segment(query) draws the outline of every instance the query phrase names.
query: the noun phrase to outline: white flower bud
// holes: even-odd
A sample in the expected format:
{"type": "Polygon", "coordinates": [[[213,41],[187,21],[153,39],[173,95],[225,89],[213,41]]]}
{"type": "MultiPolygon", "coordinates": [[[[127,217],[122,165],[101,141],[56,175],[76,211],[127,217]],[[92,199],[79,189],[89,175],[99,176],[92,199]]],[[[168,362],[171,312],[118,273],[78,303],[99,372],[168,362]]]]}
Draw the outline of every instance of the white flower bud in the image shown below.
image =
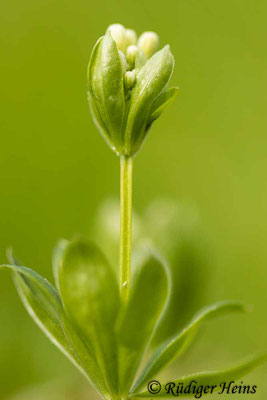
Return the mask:
{"type": "Polygon", "coordinates": [[[123,52],[119,50],[119,54],[122,68],[123,74],[126,72],[127,68],[127,63],[126,58],[123,52]]]}
{"type": "Polygon", "coordinates": [[[132,66],[136,63],[135,62],[136,56],[139,50],[137,46],[133,45],[131,45],[127,48],[126,53],[126,59],[128,63],[132,66]]]}
{"type": "Polygon", "coordinates": [[[136,80],[136,75],[135,70],[131,70],[133,71],[127,71],[124,76],[124,80],[126,88],[129,89],[133,88],[135,84],[136,80]]]}
{"type": "Polygon", "coordinates": [[[119,50],[124,51],[125,51],[126,47],[126,31],[123,25],[119,24],[113,24],[108,27],[107,32],[110,32],[113,39],[116,43],[119,50]]]}
{"type": "Polygon", "coordinates": [[[126,29],[125,36],[126,34],[126,44],[127,48],[128,46],[136,44],[137,38],[136,32],[134,30],[130,29],[126,29]]]}
{"type": "Polygon", "coordinates": [[[154,54],[157,49],[159,45],[159,39],[158,35],[154,32],[145,32],[139,37],[138,42],[138,46],[143,52],[147,58],[149,58],[154,54]]]}

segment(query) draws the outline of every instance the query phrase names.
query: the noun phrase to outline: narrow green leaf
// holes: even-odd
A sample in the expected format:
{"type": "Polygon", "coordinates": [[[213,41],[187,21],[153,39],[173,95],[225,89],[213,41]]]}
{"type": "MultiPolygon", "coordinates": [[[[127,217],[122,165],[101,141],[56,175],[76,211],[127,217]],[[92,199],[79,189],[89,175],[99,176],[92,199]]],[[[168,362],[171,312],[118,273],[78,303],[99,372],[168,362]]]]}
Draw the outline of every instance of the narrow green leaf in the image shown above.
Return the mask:
{"type": "Polygon", "coordinates": [[[8,269],[13,271],[17,289],[22,300],[27,310],[31,316],[38,325],[50,339],[55,344],[64,352],[66,352],[70,355],[72,351],[66,339],[61,327],[60,318],[61,302],[58,294],[52,285],[35,271],[29,268],[17,265],[1,265],[0,269],[8,269]]]}
{"type": "MultiPolygon", "coordinates": [[[[124,120],[125,103],[123,81],[123,72],[120,58],[116,43],[115,42],[109,32],[98,41],[93,50],[88,68],[88,74],[89,92],[93,97],[94,103],[103,122],[102,129],[104,126],[111,138],[114,146],[114,144],[118,151],[122,143],[122,131],[124,120]]],[[[99,119],[96,114],[96,118],[99,123],[99,119]]]]}
{"type": "Polygon", "coordinates": [[[174,66],[174,58],[170,50],[169,46],[165,46],[164,48],[153,55],[145,64],[141,69],[138,75],[136,85],[132,92],[131,99],[131,105],[127,121],[126,132],[126,143],[127,151],[132,152],[132,154],[138,150],[144,138],[149,111],[153,102],[167,86],[172,74],[174,66]]]}
{"type": "Polygon", "coordinates": [[[171,105],[177,95],[178,89],[177,87],[173,87],[168,89],[159,95],[157,99],[153,102],[150,112],[150,116],[147,123],[149,125],[158,118],[160,117],[160,116],[169,105],[171,105]]]}
{"type": "Polygon", "coordinates": [[[132,384],[144,352],[151,338],[157,323],[161,314],[164,309],[168,295],[168,285],[167,272],[165,267],[157,257],[152,255],[147,258],[143,264],[138,270],[134,278],[129,300],[118,325],[119,356],[120,376],[120,393],[127,394],[132,384]]]}
{"type": "MultiPolygon", "coordinates": [[[[95,361],[89,353],[77,354],[65,333],[62,327],[62,320],[65,320],[68,327],[68,332],[73,336],[77,336],[72,325],[68,321],[62,306],[60,298],[57,292],[51,284],[32,269],[15,264],[13,265],[1,265],[0,269],[5,268],[9,269],[13,271],[14,281],[19,295],[27,311],[36,323],[45,334],[72,362],[90,381],[101,395],[105,397],[107,393],[103,381],[100,371],[95,361]]],[[[11,262],[18,263],[10,252],[8,256],[11,262]]]]}
{"type": "Polygon", "coordinates": [[[70,243],[65,250],[61,267],[59,271],[59,280],[60,290],[65,310],[71,320],[77,328],[81,336],[94,354],[104,376],[106,384],[111,393],[116,393],[118,389],[117,349],[114,328],[119,309],[119,299],[118,284],[112,270],[101,251],[93,244],[84,239],[79,239],[70,243]]]}
{"type": "MultiPolygon", "coordinates": [[[[181,378],[171,382],[171,386],[168,381],[168,383],[162,384],[162,390],[157,394],[152,394],[147,390],[141,393],[135,394],[130,398],[147,398],[168,399],[177,397],[173,392],[175,393],[175,387],[183,385],[184,388],[192,383],[198,386],[210,386],[208,387],[214,386],[214,393],[223,390],[221,385],[225,382],[228,384],[235,381],[239,379],[248,373],[259,365],[267,361],[267,352],[255,355],[236,365],[230,368],[219,371],[209,372],[203,372],[194,374],[187,376],[181,378]],[[174,391],[170,391],[172,387],[174,391]]],[[[190,391],[188,388],[189,393],[180,393],[180,396],[183,397],[196,396],[192,389],[190,391]]]]}
{"type": "Polygon", "coordinates": [[[152,354],[144,369],[134,387],[133,392],[137,392],[151,380],[155,378],[160,371],[175,359],[183,352],[187,349],[189,345],[192,341],[200,326],[203,322],[220,316],[227,313],[236,312],[245,312],[246,310],[245,306],[241,303],[236,301],[223,301],[206,307],[198,313],[196,315],[188,325],[177,335],[170,340],[160,345],[152,354]]]}

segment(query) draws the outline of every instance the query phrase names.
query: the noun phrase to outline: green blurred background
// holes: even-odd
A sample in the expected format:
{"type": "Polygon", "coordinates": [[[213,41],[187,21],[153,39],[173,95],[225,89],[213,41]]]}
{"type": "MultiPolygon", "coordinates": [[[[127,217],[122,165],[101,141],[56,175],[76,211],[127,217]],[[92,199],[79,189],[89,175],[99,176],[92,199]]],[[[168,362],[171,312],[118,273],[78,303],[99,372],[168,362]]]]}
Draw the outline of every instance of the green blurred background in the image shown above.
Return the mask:
{"type": "MultiPolygon", "coordinates": [[[[99,0],[94,2],[82,0],[12,0],[0,2],[1,146],[0,171],[0,259],[5,262],[5,248],[11,244],[19,258],[52,280],[50,256],[58,237],[70,237],[77,232],[87,234],[92,228],[99,205],[108,197],[117,197],[119,189],[119,161],[106,146],[96,129],[89,114],[86,96],[86,68],[92,46],[110,23],[119,22],[137,31],[154,30],[160,34],[162,44],[169,42],[176,59],[176,66],[172,82],[180,87],[178,99],[154,126],[134,165],[134,206],[142,214],[152,200],[160,196],[169,197],[175,202],[188,202],[197,208],[212,259],[211,276],[205,289],[206,303],[227,298],[235,298],[254,305],[254,312],[248,316],[228,317],[210,324],[203,332],[192,352],[178,362],[171,376],[176,376],[202,368],[216,368],[241,358],[255,350],[266,349],[267,259],[267,154],[266,116],[267,68],[266,38],[267,34],[267,0],[171,0],[159,1],[99,0]]],[[[9,274],[2,272],[0,280],[0,398],[5,400],[18,393],[14,399],[31,399],[20,394],[28,388],[49,385],[66,388],[65,382],[85,382],[63,356],[51,345],[26,314],[15,291],[9,274]]],[[[267,391],[266,375],[267,367],[263,366],[243,380],[260,386],[254,399],[266,399],[267,391]]],[[[68,390],[55,399],[74,399],[68,390]]],[[[50,388],[50,394],[40,398],[51,398],[58,391],[50,388]]]]}

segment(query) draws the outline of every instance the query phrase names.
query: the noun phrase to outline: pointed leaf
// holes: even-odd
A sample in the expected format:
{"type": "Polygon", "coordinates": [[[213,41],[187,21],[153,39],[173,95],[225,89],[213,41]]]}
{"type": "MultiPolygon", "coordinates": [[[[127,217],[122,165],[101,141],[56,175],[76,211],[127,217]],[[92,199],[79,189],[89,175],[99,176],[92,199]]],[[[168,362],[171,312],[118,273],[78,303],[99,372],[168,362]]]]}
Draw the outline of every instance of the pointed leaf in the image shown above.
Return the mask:
{"type": "Polygon", "coordinates": [[[168,295],[168,282],[166,268],[157,257],[150,255],[145,261],[136,274],[131,290],[128,304],[118,325],[119,356],[120,376],[120,392],[126,394],[129,390],[132,384],[144,352],[151,338],[158,320],[164,309],[168,295]]]}
{"type": "MultiPolygon", "coordinates": [[[[222,391],[222,386],[220,386],[223,382],[227,382],[228,384],[237,380],[247,374],[252,370],[262,363],[267,362],[267,352],[255,355],[240,363],[230,368],[219,371],[209,372],[204,372],[198,373],[183,377],[177,380],[171,382],[171,387],[169,383],[162,384],[162,390],[157,394],[150,395],[152,394],[147,390],[141,393],[132,396],[131,398],[149,398],[166,399],[175,398],[178,397],[170,390],[173,386],[174,393],[179,383],[183,385],[184,388],[189,385],[191,382],[198,386],[215,386],[214,391],[222,391]]],[[[188,389],[189,393],[185,393],[179,394],[183,397],[195,396],[196,395],[193,391],[188,389]]]]}
{"type": "Polygon", "coordinates": [[[26,267],[15,265],[1,265],[0,269],[9,269],[14,272],[15,282],[20,296],[27,310],[31,316],[38,325],[50,339],[55,344],[64,352],[72,354],[72,350],[69,346],[61,327],[60,319],[61,301],[58,294],[52,285],[45,279],[32,269],[26,267]]]}
{"type": "Polygon", "coordinates": [[[119,301],[118,284],[112,270],[101,251],[93,244],[84,239],[79,239],[70,243],[65,250],[62,265],[59,271],[59,284],[64,307],[69,317],[79,331],[81,336],[94,354],[104,376],[107,385],[111,393],[116,393],[118,384],[117,369],[117,351],[114,327],[119,309],[119,301]]]}
{"type": "MultiPolygon", "coordinates": [[[[104,396],[106,395],[106,391],[100,371],[95,361],[89,353],[87,354],[86,363],[82,355],[83,361],[74,349],[62,327],[62,319],[67,320],[58,294],[52,285],[45,279],[33,270],[19,265],[2,265],[0,268],[5,268],[13,270],[14,280],[19,295],[26,309],[35,322],[46,335],[72,362],[90,381],[95,387],[98,392],[104,396]]],[[[68,323],[70,333],[75,334],[73,327],[68,323]]],[[[9,255],[10,261],[17,262],[11,253],[9,255]]]]}
{"type": "Polygon", "coordinates": [[[167,86],[172,74],[174,66],[174,58],[170,50],[169,46],[165,46],[164,48],[153,55],[145,64],[141,69],[137,79],[136,85],[132,92],[131,99],[131,105],[127,121],[126,132],[126,150],[132,154],[134,154],[139,148],[144,138],[147,120],[150,108],[153,102],[167,86]]]}
{"type": "Polygon", "coordinates": [[[154,379],[160,371],[186,350],[189,345],[192,341],[200,326],[203,322],[220,316],[227,313],[236,312],[245,312],[246,310],[245,306],[241,303],[236,301],[223,301],[206,307],[198,313],[184,330],[170,340],[160,345],[152,354],[144,369],[134,387],[133,392],[141,391],[139,390],[152,379],[154,379]]]}
{"type": "Polygon", "coordinates": [[[120,149],[122,137],[122,129],[124,121],[125,102],[124,98],[123,73],[121,62],[117,46],[110,33],[109,32],[96,43],[92,53],[88,68],[88,75],[89,91],[94,100],[93,107],[96,106],[98,113],[94,113],[99,124],[99,116],[103,123],[101,123],[101,133],[103,134],[103,127],[108,133],[112,140],[114,148],[114,144],[118,151],[120,149]]]}

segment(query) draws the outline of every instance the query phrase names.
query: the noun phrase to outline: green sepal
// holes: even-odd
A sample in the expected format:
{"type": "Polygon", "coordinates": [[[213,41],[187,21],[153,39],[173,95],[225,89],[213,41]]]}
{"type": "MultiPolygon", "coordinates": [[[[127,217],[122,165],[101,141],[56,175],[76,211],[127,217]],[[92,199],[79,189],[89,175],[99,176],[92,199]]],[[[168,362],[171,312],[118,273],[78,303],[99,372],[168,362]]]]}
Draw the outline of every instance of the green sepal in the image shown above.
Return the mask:
{"type": "Polygon", "coordinates": [[[174,58],[168,45],[161,50],[154,54],[145,64],[141,69],[138,75],[136,85],[132,92],[131,99],[131,104],[128,116],[125,135],[125,146],[124,150],[125,154],[131,155],[136,153],[140,147],[144,139],[150,110],[153,102],[167,86],[172,74],[174,66],[174,58]]]}
{"type": "Polygon", "coordinates": [[[111,394],[117,393],[118,385],[117,345],[114,330],[115,325],[120,306],[118,284],[113,271],[102,253],[93,243],[81,238],[69,243],[66,249],[65,249],[61,267],[59,271],[59,281],[60,291],[65,311],[83,339],[92,352],[103,374],[107,386],[111,394]]]}
{"type": "MultiPolygon", "coordinates": [[[[250,357],[242,362],[234,366],[227,369],[217,371],[207,372],[203,372],[197,373],[182,377],[176,380],[173,380],[172,383],[177,387],[178,383],[183,384],[183,387],[189,386],[191,382],[195,381],[198,387],[201,386],[209,386],[216,385],[214,392],[218,391],[222,389],[220,385],[224,382],[228,383],[233,382],[241,378],[246,375],[255,368],[259,365],[267,361],[267,352],[263,353],[259,353],[250,357]]],[[[162,390],[157,394],[150,395],[152,394],[147,390],[144,391],[131,396],[131,399],[144,398],[173,399],[178,397],[170,394],[171,392],[167,394],[167,390],[164,389],[169,382],[161,384],[162,390]]],[[[191,393],[182,393],[180,397],[196,397],[196,395],[191,389],[191,393]]]]}
{"type": "Polygon", "coordinates": [[[98,40],[92,52],[88,68],[88,82],[89,92],[93,99],[89,101],[94,118],[101,133],[110,145],[113,150],[117,152],[121,152],[122,142],[122,133],[124,121],[125,105],[123,79],[123,72],[120,57],[116,44],[109,32],[98,40]]]}
{"type": "Polygon", "coordinates": [[[156,378],[158,373],[165,367],[185,351],[191,343],[199,329],[200,325],[207,321],[228,313],[237,312],[244,312],[248,309],[241,303],[236,301],[223,301],[206,307],[198,313],[196,315],[188,325],[179,333],[170,340],[158,346],[153,352],[150,358],[146,364],[140,376],[133,389],[133,392],[137,392],[152,379],[156,378]]]}
{"type": "Polygon", "coordinates": [[[129,391],[145,351],[151,339],[160,316],[165,308],[169,292],[168,274],[165,266],[157,256],[151,254],[145,260],[134,275],[133,282],[130,293],[130,297],[119,321],[117,331],[119,347],[119,361],[120,393],[126,395],[129,391]]]}

